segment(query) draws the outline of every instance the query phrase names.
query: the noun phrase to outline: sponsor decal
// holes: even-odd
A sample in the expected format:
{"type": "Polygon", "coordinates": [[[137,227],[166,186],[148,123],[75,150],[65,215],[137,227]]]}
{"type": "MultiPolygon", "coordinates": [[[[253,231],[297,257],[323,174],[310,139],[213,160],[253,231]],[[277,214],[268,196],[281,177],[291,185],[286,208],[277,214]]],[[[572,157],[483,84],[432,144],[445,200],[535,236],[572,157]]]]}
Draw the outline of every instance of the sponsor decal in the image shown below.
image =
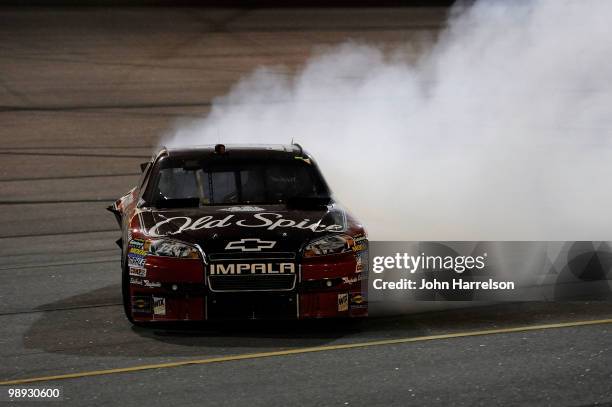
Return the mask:
{"type": "Polygon", "coordinates": [[[363,243],[356,243],[352,248],[353,251],[356,252],[364,251],[366,249],[366,245],[363,243]]]}
{"type": "Polygon", "coordinates": [[[348,297],[348,293],[344,293],[342,294],[338,294],[338,311],[340,312],[344,311],[348,311],[349,302],[348,297]]]}
{"type": "Polygon", "coordinates": [[[365,301],[364,297],[360,294],[354,294],[352,295],[351,296],[351,304],[356,304],[358,305],[364,303],[365,301]]]}
{"type": "Polygon", "coordinates": [[[362,273],[365,269],[365,262],[363,258],[364,257],[362,253],[359,253],[355,255],[356,265],[355,273],[362,273]]]}
{"type": "Polygon", "coordinates": [[[130,240],[129,246],[131,247],[129,248],[140,249],[144,249],[144,244],[145,244],[144,240],[138,239],[133,239],[135,240],[130,240]]]}
{"type": "Polygon", "coordinates": [[[367,239],[365,235],[360,234],[360,235],[355,236],[354,239],[355,244],[352,246],[352,250],[357,253],[363,251],[367,249],[367,243],[368,243],[367,239]]]}
{"type": "Polygon", "coordinates": [[[359,275],[351,277],[342,277],[342,279],[343,283],[348,284],[350,285],[358,282],[362,280],[362,276],[360,273],[359,275]]]}
{"type": "Polygon", "coordinates": [[[263,249],[270,249],[274,247],[276,243],[275,241],[264,241],[257,238],[245,238],[238,241],[234,241],[230,242],[226,245],[225,250],[240,250],[244,252],[259,251],[263,249]]]}
{"type": "Polygon", "coordinates": [[[146,277],[147,273],[147,271],[145,268],[139,267],[135,267],[131,266],[133,267],[129,267],[129,275],[132,276],[142,277],[146,277]]]}
{"type": "Polygon", "coordinates": [[[143,268],[145,264],[146,256],[147,252],[145,249],[145,244],[144,240],[136,239],[130,241],[128,247],[128,267],[143,268]]]}
{"type": "Polygon", "coordinates": [[[154,315],[158,315],[165,316],[166,314],[166,302],[164,297],[157,297],[153,296],[153,311],[154,315]]]}
{"type": "Polygon", "coordinates": [[[248,263],[226,264],[219,263],[219,264],[210,264],[210,275],[238,275],[261,274],[295,274],[295,263],[248,263]]]}
{"type": "Polygon", "coordinates": [[[138,255],[129,253],[128,256],[128,267],[137,267],[141,268],[145,266],[145,257],[143,256],[138,255]]]}
{"type": "Polygon", "coordinates": [[[233,207],[223,208],[219,209],[219,211],[232,212],[253,212],[264,211],[265,209],[259,207],[253,206],[231,206],[233,207]]]}
{"type": "Polygon", "coordinates": [[[145,279],[144,281],[143,279],[143,284],[145,287],[152,288],[157,288],[161,287],[161,283],[160,282],[156,282],[145,279]]]}
{"type": "Polygon", "coordinates": [[[149,288],[157,288],[161,287],[161,283],[159,282],[152,281],[147,279],[143,279],[139,277],[130,277],[130,284],[132,284],[142,286],[149,288]]]}
{"type": "Polygon", "coordinates": [[[367,301],[363,295],[359,294],[352,294],[350,299],[350,303],[352,308],[367,308],[367,301]]]}
{"type": "Polygon", "coordinates": [[[129,253],[134,254],[141,256],[145,256],[147,253],[145,250],[136,248],[130,248],[129,253]]]}
{"type": "Polygon", "coordinates": [[[151,313],[151,299],[150,297],[140,296],[133,296],[132,299],[132,312],[151,313]]]}
{"type": "Polygon", "coordinates": [[[209,215],[197,218],[193,218],[186,216],[169,217],[155,224],[149,229],[148,234],[154,237],[179,234],[186,231],[194,231],[203,229],[226,228],[224,227],[236,226],[246,228],[263,228],[267,230],[284,229],[291,228],[295,229],[310,230],[314,232],[337,232],[345,229],[344,225],[332,224],[329,225],[321,224],[321,220],[315,222],[307,218],[300,221],[288,219],[277,213],[256,213],[249,219],[243,219],[235,220],[235,215],[229,215],[223,218],[219,219],[209,215]]]}

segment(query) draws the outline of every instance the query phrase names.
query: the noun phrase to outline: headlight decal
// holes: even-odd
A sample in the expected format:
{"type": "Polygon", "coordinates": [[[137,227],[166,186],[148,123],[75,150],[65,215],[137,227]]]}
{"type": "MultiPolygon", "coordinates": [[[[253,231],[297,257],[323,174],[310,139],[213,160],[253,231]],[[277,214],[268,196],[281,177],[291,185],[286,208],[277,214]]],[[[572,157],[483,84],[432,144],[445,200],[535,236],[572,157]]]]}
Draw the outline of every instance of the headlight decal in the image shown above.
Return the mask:
{"type": "Polygon", "coordinates": [[[146,277],[145,265],[147,256],[153,256],[168,257],[186,259],[197,259],[201,257],[197,247],[179,241],[167,239],[133,239],[129,241],[127,258],[130,275],[141,277],[146,277]]]}
{"type": "Polygon", "coordinates": [[[199,258],[199,253],[196,247],[178,241],[165,239],[146,240],[145,247],[148,255],[189,259],[195,259],[199,258]]]}
{"type": "Polygon", "coordinates": [[[354,238],[348,235],[342,234],[334,234],[312,241],[306,245],[303,251],[303,257],[312,257],[343,253],[352,251],[356,243],[354,238]]]}

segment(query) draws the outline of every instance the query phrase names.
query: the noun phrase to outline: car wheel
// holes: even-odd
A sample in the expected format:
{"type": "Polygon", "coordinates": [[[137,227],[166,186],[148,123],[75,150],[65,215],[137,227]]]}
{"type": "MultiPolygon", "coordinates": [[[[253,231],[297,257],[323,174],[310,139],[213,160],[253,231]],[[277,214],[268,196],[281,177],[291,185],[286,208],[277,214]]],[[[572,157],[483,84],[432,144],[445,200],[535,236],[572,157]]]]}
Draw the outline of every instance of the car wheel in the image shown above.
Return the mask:
{"type": "Polygon", "coordinates": [[[123,306],[124,312],[128,320],[133,324],[135,324],[132,315],[132,306],[130,293],[129,289],[130,285],[130,280],[129,273],[126,263],[128,262],[124,262],[124,265],[122,268],[122,294],[123,306]]]}

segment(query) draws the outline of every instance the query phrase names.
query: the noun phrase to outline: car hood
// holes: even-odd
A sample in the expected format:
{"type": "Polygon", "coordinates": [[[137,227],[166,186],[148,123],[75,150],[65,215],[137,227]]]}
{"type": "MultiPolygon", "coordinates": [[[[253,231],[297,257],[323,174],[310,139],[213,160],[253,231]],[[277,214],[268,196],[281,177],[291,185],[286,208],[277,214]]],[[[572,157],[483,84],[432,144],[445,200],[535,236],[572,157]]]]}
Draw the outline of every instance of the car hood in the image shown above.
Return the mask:
{"type": "Polygon", "coordinates": [[[144,233],[150,237],[169,238],[197,244],[207,253],[230,252],[240,253],[245,252],[294,252],[300,250],[307,242],[330,233],[346,231],[348,227],[346,212],[335,203],[322,208],[312,209],[289,209],[283,205],[239,206],[216,206],[182,209],[160,210],[143,209],[138,214],[144,233]]]}

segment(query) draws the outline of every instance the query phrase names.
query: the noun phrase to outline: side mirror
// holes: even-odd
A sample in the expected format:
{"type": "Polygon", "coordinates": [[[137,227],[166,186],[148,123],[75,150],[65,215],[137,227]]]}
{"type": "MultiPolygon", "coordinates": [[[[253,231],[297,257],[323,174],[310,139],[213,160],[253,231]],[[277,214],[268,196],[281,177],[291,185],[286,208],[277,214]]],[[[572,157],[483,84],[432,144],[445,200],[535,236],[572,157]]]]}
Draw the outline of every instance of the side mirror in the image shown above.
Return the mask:
{"type": "Polygon", "coordinates": [[[147,167],[149,163],[150,162],[144,162],[146,163],[141,163],[140,166],[141,172],[144,172],[147,167]]]}

